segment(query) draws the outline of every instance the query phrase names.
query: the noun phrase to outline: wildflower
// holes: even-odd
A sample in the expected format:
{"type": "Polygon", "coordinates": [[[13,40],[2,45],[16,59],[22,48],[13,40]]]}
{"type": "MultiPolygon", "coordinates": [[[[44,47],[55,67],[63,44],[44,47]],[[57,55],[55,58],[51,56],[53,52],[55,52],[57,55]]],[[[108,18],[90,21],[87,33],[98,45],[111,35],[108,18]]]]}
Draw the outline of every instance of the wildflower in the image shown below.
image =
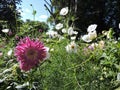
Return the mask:
{"type": "Polygon", "coordinates": [[[118,73],[117,76],[117,80],[120,81],[120,73],[118,73]]]}
{"type": "Polygon", "coordinates": [[[74,31],[73,34],[77,35],[79,33],[76,31],[74,31]]]}
{"type": "Polygon", "coordinates": [[[71,39],[71,40],[75,40],[76,38],[76,36],[72,36],[71,39]]]}
{"type": "Polygon", "coordinates": [[[62,8],[60,12],[60,16],[61,15],[65,16],[68,12],[68,7],[64,7],[66,8],[62,8]]]}
{"type": "Polygon", "coordinates": [[[105,44],[105,42],[101,40],[98,45],[99,45],[99,48],[102,49],[104,48],[105,44]]]}
{"type": "Polygon", "coordinates": [[[86,42],[91,42],[92,41],[89,37],[89,35],[85,35],[81,37],[82,40],[86,42]]]}
{"type": "Polygon", "coordinates": [[[82,40],[86,42],[90,42],[97,37],[97,33],[95,29],[96,29],[97,25],[95,24],[96,25],[92,24],[94,25],[90,25],[87,30],[88,32],[88,34],[83,36],[82,35],[82,40]]]}
{"type": "Polygon", "coordinates": [[[68,30],[68,35],[73,35],[74,34],[73,27],[69,27],[68,30]]]}
{"type": "Polygon", "coordinates": [[[97,24],[94,24],[90,25],[87,29],[88,34],[90,32],[94,32],[92,31],[96,30],[97,26],[97,24]]]}
{"type": "Polygon", "coordinates": [[[71,52],[76,53],[77,53],[77,44],[73,41],[65,47],[67,52],[69,53],[73,53],[71,52]]]}
{"type": "Polygon", "coordinates": [[[9,29],[2,29],[2,32],[7,33],[9,32],[9,29]]]}
{"type": "Polygon", "coordinates": [[[67,31],[64,27],[62,30],[62,33],[66,33],[67,31]]]}
{"type": "Polygon", "coordinates": [[[97,43],[93,43],[89,46],[87,47],[91,50],[94,50],[97,46],[98,48],[98,44],[97,43]]]}
{"type": "Polygon", "coordinates": [[[29,37],[25,37],[25,38],[20,40],[20,41],[17,45],[15,49],[15,56],[17,57],[17,61],[18,61],[20,65],[20,69],[25,70],[23,71],[27,71],[36,66],[42,61],[46,59],[47,59],[48,55],[48,50],[47,49],[43,44],[43,43],[38,40],[33,40],[32,38],[32,41],[29,37]]]}
{"type": "Polygon", "coordinates": [[[92,31],[88,33],[89,37],[89,38],[91,41],[97,37],[97,34],[95,29],[94,31],[92,31]]]}
{"type": "Polygon", "coordinates": [[[54,38],[58,37],[58,33],[55,31],[49,31],[45,34],[50,36],[48,37],[50,38],[54,38]]]}
{"type": "Polygon", "coordinates": [[[63,24],[59,23],[54,27],[58,30],[61,30],[59,29],[63,28],[63,24]]]}
{"type": "Polygon", "coordinates": [[[11,50],[13,49],[10,49],[7,54],[9,56],[11,56],[13,51],[11,50]]]}

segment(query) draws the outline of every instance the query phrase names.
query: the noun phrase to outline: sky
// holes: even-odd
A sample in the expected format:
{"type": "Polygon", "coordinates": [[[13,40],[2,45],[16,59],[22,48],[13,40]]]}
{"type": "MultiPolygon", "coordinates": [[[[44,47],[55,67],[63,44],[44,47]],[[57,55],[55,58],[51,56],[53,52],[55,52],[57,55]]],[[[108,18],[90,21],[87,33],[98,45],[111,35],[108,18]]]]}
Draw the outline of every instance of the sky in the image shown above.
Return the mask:
{"type": "Polygon", "coordinates": [[[26,21],[24,20],[28,19],[33,20],[33,15],[32,14],[33,10],[34,7],[34,10],[38,11],[37,12],[35,18],[36,21],[42,21],[46,22],[47,18],[49,17],[49,13],[45,8],[44,6],[45,2],[44,0],[22,0],[22,4],[21,2],[22,5],[20,6],[22,9],[22,11],[20,10],[22,18],[22,20],[26,21]],[[33,7],[33,8],[30,6],[31,3],[33,7]]]}

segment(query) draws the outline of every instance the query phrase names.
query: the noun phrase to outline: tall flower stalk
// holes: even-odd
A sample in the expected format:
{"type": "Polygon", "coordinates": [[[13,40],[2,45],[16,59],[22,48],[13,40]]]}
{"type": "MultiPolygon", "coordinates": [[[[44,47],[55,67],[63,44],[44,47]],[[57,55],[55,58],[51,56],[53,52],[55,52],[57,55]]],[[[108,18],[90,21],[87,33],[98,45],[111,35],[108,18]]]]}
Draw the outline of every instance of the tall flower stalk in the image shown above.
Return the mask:
{"type": "Polygon", "coordinates": [[[35,16],[37,12],[34,8],[32,4],[29,5],[31,6],[33,10],[32,15],[33,15],[33,19],[35,22],[35,16]]]}

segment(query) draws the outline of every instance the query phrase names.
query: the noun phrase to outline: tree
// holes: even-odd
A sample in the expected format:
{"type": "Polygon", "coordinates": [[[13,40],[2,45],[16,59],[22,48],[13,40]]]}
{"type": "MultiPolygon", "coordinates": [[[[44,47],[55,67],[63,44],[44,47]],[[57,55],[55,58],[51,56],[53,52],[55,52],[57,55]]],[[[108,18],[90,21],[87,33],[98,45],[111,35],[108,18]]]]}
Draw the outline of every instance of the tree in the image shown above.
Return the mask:
{"type": "Polygon", "coordinates": [[[8,22],[8,24],[9,28],[14,29],[16,29],[15,24],[16,26],[16,22],[17,18],[21,15],[17,12],[17,4],[20,4],[21,2],[21,0],[0,0],[0,20],[3,20],[8,22]]]}

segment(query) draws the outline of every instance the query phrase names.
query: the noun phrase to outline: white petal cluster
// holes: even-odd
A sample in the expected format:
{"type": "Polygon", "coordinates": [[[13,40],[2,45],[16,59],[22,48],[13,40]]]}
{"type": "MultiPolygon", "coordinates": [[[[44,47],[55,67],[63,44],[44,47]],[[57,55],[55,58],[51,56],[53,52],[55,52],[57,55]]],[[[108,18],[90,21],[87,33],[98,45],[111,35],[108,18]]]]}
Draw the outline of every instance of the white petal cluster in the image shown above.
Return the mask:
{"type": "Polygon", "coordinates": [[[68,30],[68,35],[71,35],[76,34],[74,35],[78,34],[78,32],[73,30],[73,27],[69,27],[68,30]]]}
{"type": "Polygon", "coordinates": [[[60,16],[61,15],[65,16],[68,12],[68,7],[64,7],[66,8],[62,8],[60,12],[60,16]]]}
{"type": "Polygon", "coordinates": [[[85,35],[81,37],[82,40],[86,42],[90,42],[97,37],[97,32],[96,31],[97,25],[95,24],[91,24],[93,25],[90,25],[87,29],[88,34],[85,35]]]}
{"type": "Polygon", "coordinates": [[[50,38],[54,38],[58,37],[58,33],[55,31],[50,31],[46,32],[46,36],[47,34],[49,37],[50,38]]]}
{"type": "Polygon", "coordinates": [[[9,29],[2,29],[2,32],[7,33],[9,32],[9,29]]]}
{"type": "Polygon", "coordinates": [[[64,27],[62,30],[62,33],[67,33],[67,31],[64,27]]]}
{"type": "Polygon", "coordinates": [[[63,24],[62,23],[58,23],[55,27],[55,29],[59,30],[63,28],[63,24]]]}

